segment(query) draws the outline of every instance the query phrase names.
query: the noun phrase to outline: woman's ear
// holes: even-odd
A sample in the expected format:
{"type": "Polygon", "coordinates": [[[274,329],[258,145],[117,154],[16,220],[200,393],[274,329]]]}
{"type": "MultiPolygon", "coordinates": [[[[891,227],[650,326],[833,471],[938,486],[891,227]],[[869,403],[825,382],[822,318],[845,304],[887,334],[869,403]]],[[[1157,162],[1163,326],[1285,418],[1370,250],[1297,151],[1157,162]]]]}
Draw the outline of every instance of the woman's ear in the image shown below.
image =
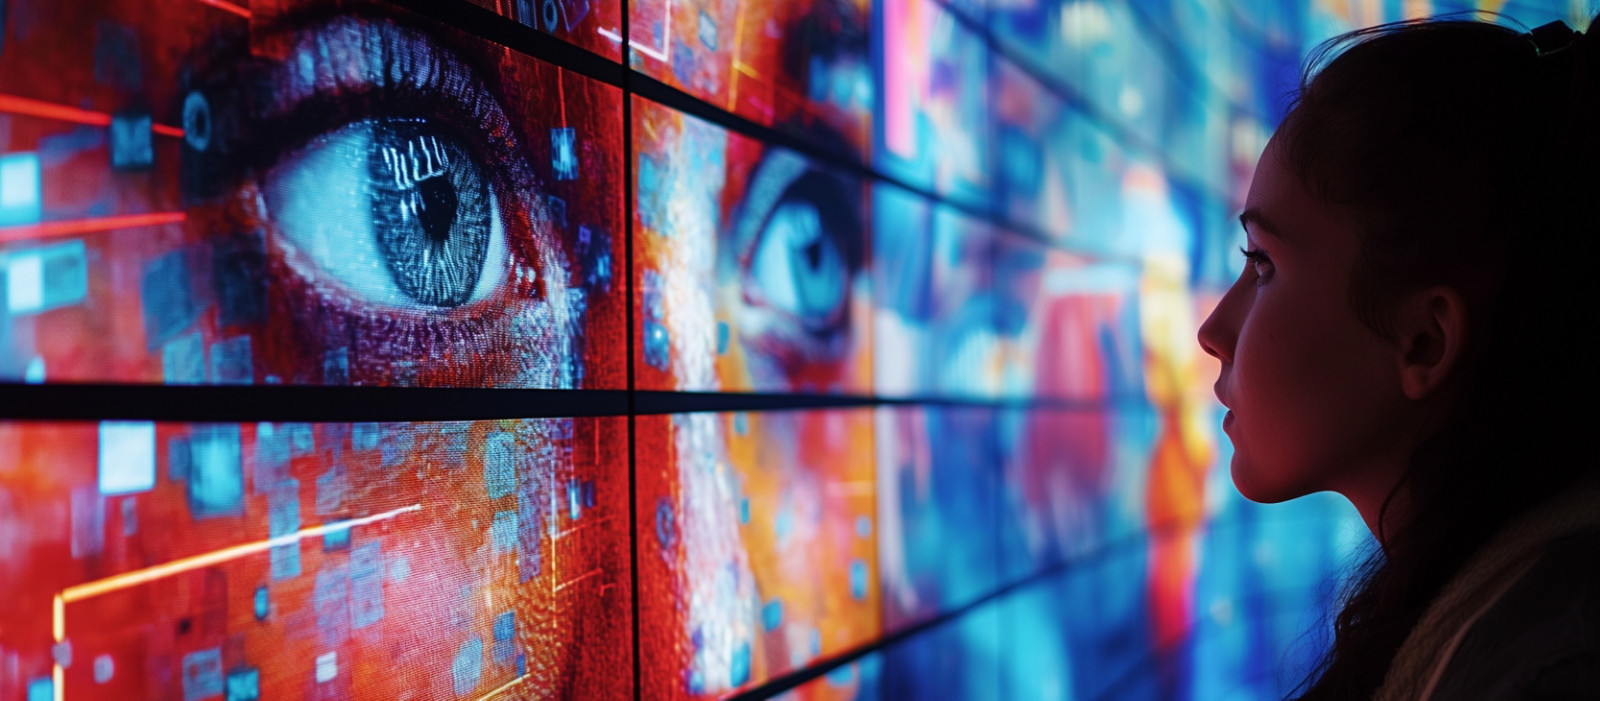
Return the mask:
{"type": "Polygon", "coordinates": [[[1395,332],[1398,343],[1402,390],[1409,399],[1418,400],[1431,396],[1442,386],[1461,361],[1468,326],[1466,308],[1462,295],[1453,288],[1441,285],[1429,287],[1414,293],[1405,300],[1397,311],[1395,332]]]}

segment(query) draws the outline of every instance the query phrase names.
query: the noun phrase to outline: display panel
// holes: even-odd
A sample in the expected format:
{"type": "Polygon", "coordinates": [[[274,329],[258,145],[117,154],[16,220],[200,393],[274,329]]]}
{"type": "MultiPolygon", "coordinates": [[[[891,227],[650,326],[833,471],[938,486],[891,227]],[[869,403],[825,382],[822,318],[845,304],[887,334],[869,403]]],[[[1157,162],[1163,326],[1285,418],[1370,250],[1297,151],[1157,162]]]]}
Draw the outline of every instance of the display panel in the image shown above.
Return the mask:
{"type": "Polygon", "coordinates": [[[990,119],[985,100],[989,55],[981,35],[971,30],[936,0],[881,0],[878,6],[882,29],[882,112],[877,125],[874,162],[888,174],[907,183],[979,207],[988,208],[992,182],[988,138],[990,119]]]}
{"type": "Polygon", "coordinates": [[[964,606],[993,591],[999,582],[1000,475],[994,470],[996,410],[985,407],[920,407],[916,408],[879,408],[877,418],[878,513],[880,522],[879,554],[883,589],[884,625],[891,632],[964,606]]]}
{"type": "Polygon", "coordinates": [[[636,382],[639,389],[863,393],[870,391],[871,347],[867,265],[869,246],[866,184],[789,150],[764,144],[642,99],[635,99],[633,108],[637,187],[635,230],[636,338],[636,382]]]}
{"type": "Polygon", "coordinates": [[[995,339],[995,284],[992,261],[995,233],[993,226],[893,186],[880,184],[874,189],[875,251],[873,283],[876,290],[875,331],[879,358],[874,374],[874,390],[882,397],[987,397],[995,395],[1002,370],[995,339]]]}
{"type": "Polygon", "coordinates": [[[7,192],[0,232],[7,292],[0,323],[0,374],[13,380],[193,384],[349,384],[460,387],[619,388],[625,386],[620,91],[372,2],[254,2],[247,11],[221,2],[79,2],[26,4],[28,23],[13,29],[0,56],[0,92],[7,128],[0,132],[7,192]]]}
{"type": "Polygon", "coordinates": [[[824,149],[863,161],[867,153],[875,88],[869,49],[869,0],[739,1],[685,2],[670,0],[641,0],[630,4],[631,64],[638,71],[665,82],[726,111],[799,137],[824,149]]]}
{"type": "Polygon", "coordinates": [[[0,530],[9,546],[0,552],[0,644],[14,673],[27,684],[28,698],[466,698],[502,693],[528,698],[631,698],[632,648],[625,417],[413,424],[176,424],[130,421],[0,424],[0,530]]]}
{"type": "Polygon", "coordinates": [[[467,0],[473,3],[613,60],[620,60],[622,51],[621,22],[621,0],[467,0]]]}
{"type": "Polygon", "coordinates": [[[747,413],[701,413],[637,417],[636,422],[639,597],[643,696],[649,698],[712,698],[743,689],[873,641],[881,632],[872,420],[870,409],[747,413]]]}

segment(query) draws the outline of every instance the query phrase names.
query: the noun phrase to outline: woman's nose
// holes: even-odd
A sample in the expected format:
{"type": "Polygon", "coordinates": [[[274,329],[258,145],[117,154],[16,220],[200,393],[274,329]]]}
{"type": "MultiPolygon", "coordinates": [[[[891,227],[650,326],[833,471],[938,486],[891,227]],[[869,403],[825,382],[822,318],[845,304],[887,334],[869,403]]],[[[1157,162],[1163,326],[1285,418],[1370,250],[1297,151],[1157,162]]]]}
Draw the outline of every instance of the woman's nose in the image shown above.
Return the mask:
{"type": "Polygon", "coordinates": [[[1226,363],[1231,363],[1237,335],[1237,325],[1232,318],[1235,304],[1233,289],[1230,288],[1199,328],[1198,341],[1203,350],[1210,355],[1226,363]]]}

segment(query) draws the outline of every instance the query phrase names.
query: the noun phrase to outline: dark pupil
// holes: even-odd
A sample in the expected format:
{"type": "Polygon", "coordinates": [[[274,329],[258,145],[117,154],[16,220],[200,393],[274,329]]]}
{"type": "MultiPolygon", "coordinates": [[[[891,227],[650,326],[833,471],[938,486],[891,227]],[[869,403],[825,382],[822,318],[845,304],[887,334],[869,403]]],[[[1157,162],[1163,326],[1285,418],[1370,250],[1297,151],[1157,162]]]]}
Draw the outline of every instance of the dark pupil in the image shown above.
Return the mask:
{"type": "Polygon", "coordinates": [[[803,252],[809,268],[813,270],[818,269],[822,252],[822,241],[820,238],[812,241],[804,247],[803,252]]]}
{"type": "Polygon", "coordinates": [[[487,255],[494,211],[481,169],[454,140],[426,122],[393,120],[374,123],[368,163],[373,195],[371,204],[378,243],[398,289],[419,303],[439,307],[454,307],[469,301],[482,273],[487,255]]]}
{"type": "Polygon", "coordinates": [[[421,182],[417,189],[416,209],[420,210],[420,218],[424,232],[436,246],[442,246],[447,243],[451,230],[451,225],[455,218],[458,205],[458,200],[455,187],[444,178],[435,178],[421,182]]]}

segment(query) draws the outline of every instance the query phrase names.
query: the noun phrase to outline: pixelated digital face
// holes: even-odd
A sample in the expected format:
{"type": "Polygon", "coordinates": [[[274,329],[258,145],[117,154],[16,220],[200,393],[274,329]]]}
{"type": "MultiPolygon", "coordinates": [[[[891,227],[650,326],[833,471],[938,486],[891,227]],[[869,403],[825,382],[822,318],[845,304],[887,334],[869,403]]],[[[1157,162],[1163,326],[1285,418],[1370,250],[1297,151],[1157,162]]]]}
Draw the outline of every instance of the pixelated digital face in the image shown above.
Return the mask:
{"type": "Polygon", "coordinates": [[[148,3],[47,3],[30,0],[12,6],[33,20],[7,37],[0,93],[12,97],[5,154],[8,180],[26,184],[33,209],[8,204],[0,235],[9,281],[1,371],[34,379],[190,383],[287,383],[570,388],[621,386],[622,293],[614,282],[621,246],[619,90],[367,2],[148,3]]]}
{"type": "Polygon", "coordinates": [[[137,422],[0,424],[0,532],[7,535],[0,549],[0,639],[11,668],[0,689],[6,698],[331,699],[632,698],[632,657],[625,419],[617,417],[405,424],[180,424],[137,422]]]}
{"type": "Polygon", "coordinates": [[[867,255],[866,192],[862,182],[839,174],[793,152],[729,132],[650,102],[636,99],[633,124],[637,155],[636,268],[640,325],[635,357],[640,389],[793,391],[866,391],[870,385],[870,346],[865,267],[867,255]]]}

